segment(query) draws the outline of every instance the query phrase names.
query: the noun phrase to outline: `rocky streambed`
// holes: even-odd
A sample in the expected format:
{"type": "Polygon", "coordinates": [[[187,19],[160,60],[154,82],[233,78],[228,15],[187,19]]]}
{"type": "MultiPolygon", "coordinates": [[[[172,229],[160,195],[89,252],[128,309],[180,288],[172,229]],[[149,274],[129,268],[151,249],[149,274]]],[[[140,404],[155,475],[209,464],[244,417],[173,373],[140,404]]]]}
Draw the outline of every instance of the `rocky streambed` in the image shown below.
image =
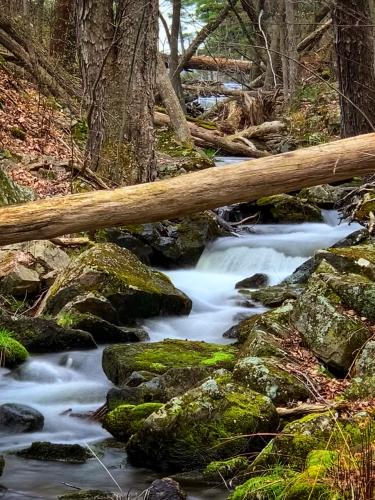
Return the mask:
{"type": "Polygon", "coordinates": [[[137,498],[147,489],[149,499],[184,499],[192,499],[345,498],[336,472],[343,456],[350,473],[365,437],[372,442],[372,404],[375,388],[374,329],[374,242],[365,229],[338,222],[337,213],[328,210],[337,200],[337,188],[314,189],[294,197],[282,195],[220,211],[229,223],[257,216],[260,224],[241,223],[235,235],[210,212],[188,219],[103,231],[92,236],[87,246],[67,253],[51,243],[36,242],[0,249],[0,287],[1,291],[0,342],[2,361],[0,384],[0,449],[6,463],[1,477],[5,498],[116,498],[117,494],[137,498]],[[31,309],[34,298],[46,290],[42,300],[31,309]],[[173,480],[157,481],[171,475],[173,480]]]}

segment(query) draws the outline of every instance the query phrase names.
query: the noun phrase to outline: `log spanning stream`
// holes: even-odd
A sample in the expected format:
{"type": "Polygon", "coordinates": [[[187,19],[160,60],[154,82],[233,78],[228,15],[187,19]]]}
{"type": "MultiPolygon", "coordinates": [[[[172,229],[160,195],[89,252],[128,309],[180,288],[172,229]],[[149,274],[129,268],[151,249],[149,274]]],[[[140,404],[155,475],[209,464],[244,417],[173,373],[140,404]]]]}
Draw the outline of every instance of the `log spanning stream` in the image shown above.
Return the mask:
{"type": "MultiPolygon", "coordinates": [[[[250,309],[241,305],[241,297],[234,288],[236,282],[255,273],[268,274],[271,284],[276,284],[290,274],[317,249],[329,246],[357,229],[355,225],[338,224],[335,212],[325,212],[325,223],[258,225],[253,228],[255,233],[237,237],[220,238],[206,249],[195,268],[167,272],[175,284],[193,299],[193,310],[189,317],[151,319],[144,323],[153,342],[166,338],[197,339],[212,342],[227,342],[221,335],[244,314],[251,315],[262,311],[261,307],[250,309]]],[[[70,409],[79,414],[97,408],[104,402],[106,394],[111,384],[106,378],[101,368],[102,349],[95,350],[35,356],[13,373],[3,368],[0,373],[0,403],[20,403],[30,405],[45,415],[45,427],[42,433],[11,435],[0,435],[0,450],[13,450],[27,446],[33,441],[41,440],[64,443],[88,443],[97,450],[102,450],[101,458],[118,482],[125,493],[129,491],[143,491],[157,475],[150,471],[134,468],[127,464],[123,450],[107,448],[99,443],[110,436],[98,425],[63,413],[70,409]]],[[[84,489],[99,489],[116,491],[116,487],[97,460],[89,460],[85,465],[70,465],[62,463],[30,461],[7,454],[5,471],[0,481],[8,490],[3,497],[9,499],[51,499],[72,490],[62,483],[68,483],[84,489]]],[[[190,499],[226,499],[227,492],[206,487],[187,489],[190,499]]]]}

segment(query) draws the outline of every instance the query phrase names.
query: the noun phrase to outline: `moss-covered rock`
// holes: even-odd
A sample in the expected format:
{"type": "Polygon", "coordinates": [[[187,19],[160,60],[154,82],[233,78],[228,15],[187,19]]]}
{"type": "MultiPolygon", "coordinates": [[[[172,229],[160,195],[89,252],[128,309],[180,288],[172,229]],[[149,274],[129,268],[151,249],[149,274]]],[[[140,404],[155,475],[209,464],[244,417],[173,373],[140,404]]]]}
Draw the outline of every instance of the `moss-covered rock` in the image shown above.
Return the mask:
{"type": "Polygon", "coordinates": [[[236,487],[227,500],[282,500],[284,497],[285,487],[292,479],[296,474],[292,471],[286,468],[278,467],[266,474],[257,476],[250,479],[243,484],[236,487]]]}
{"type": "Polygon", "coordinates": [[[205,468],[203,472],[203,476],[206,480],[213,481],[222,481],[222,478],[226,479],[230,479],[234,478],[237,474],[246,469],[248,465],[248,459],[244,456],[238,456],[226,460],[218,461],[214,461],[208,464],[205,468]]]}
{"type": "Polygon", "coordinates": [[[283,286],[278,285],[274,286],[268,287],[262,289],[248,292],[247,290],[242,292],[251,297],[254,300],[262,304],[267,307],[277,307],[282,305],[285,300],[291,299],[295,299],[303,292],[303,288],[299,286],[291,285],[285,285],[283,286]]]}
{"type": "Polygon", "coordinates": [[[93,490],[84,490],[77,492],[71,492],[59,497],[58,496],[59,500],[118,500],[118,494],[107,491],[93,490]]]}
{"type": "Polygon", "coordinates": [[[343,186],[333,186],[326,184],[302,189],[299,193],[298,198],[305,200],[309,203],[317,206],[321,208],[332,208],[349,192],[353,189],[353,187],[343,186]]]}
{"type": "MultiPolygon", "coordinates": [[[[191,300],[182,292],[174,287],[168,277],[161,273],[153,270],[141,263],[136,256],[129,251],[112,244],[99,244],[84,252],[77,258],[59,275],[47,294],[43,311],[50,314],[55,315],[69,302],[78,297],[90,293],[98,296],[99,303],[105,299],[112,305],[118,316],[118,321],[125,323],[137,318],[143,318],[163,314],[188,314],[191,309],[191,300]]],[[[93,312],[85,311],[81,309],[81,312],[93,312]]]]}
{"type": "Polygon", "coordinates": [[[236,283],[235,286],[236,289],[257,289],[262,288],[267,286],[269,282],[269,279],[267,275],[263,273],[255,273],[255,274],[236,283]]]}
{"type": "Polygon", "coordinates": [[[0,328],[0,349],[1,365],[7,367],[12,368],[25,361],[28,357],[28,353],[24,346],[12,337],[12,332],[8,330],[0,328]]]}
{"type": "Polygon", "coordinates": [[[306,345],[311,349],[314,354],[330,368],[340,373],[346,373],[351,366],[358,351],[373,334],[364,322],[358,318],[347,315],[342,307],[342,301],[340,297],[329,285],[329,280],[318,274],[311,277],[305,291],[294,304],[292,319],[294,325],[301,335],[306,345]]]}
{"type": "Polygon", "coordinates": [[[30,189],[25,188],[18,185],[9,178],[5,173],[1,167],[0,169],[0,206],[15,204],[30,201],[34,199],[34,195],[30,189]]]}
{"type": "Polygon", "coordinates": [[[132,464],[147,466],[160,470],[190,470],[204,466],[214,460],[221,460],[256,449],[260,442],[253,434],[267,432],[276,428],[278,421],[276,410],[268,398],[235,383],[227,375],[216,379],[210,378],[200,386],[187,392],[183,395],[173,399],[147,418],[137,433],[132,436],[127,447],[128,457],[132,464]]]}
{"type": "Polygon", "coordinates": [[[267,396],[276,404],[286,404],[295,401],[304,401],[311,395],[305,384],[294,375],[285,369],[281,360],[276,358],[244,357],[235,365],[233,373],[234,379],[250,388],[259,392],[267,396]]]}
{"type": "Polygon", "coordinates": [[[47,442],[33,442],[30,447],[17,452],[17,455],[28,459],[46,461],[57,461],[61,462],[82,464],[92,457],[91,453],[85,448],[77,444],[59,444],[47,442]]]}
{"type": "Polygon", "coordinates": [[[88,332],[59,327],[54,321],[41,318],[34,318],[20,315],[16,316],[11,316],[0,309],[0,328],[4,329],[11,332],[11,337],[23,345],[29,352],[36,353],[56,352],[69,350],[84,349],[91,349],[97,347],[95,341],[88,332]]]}
{"type": "Polygon", "coordinates": [[[371,399],[375,398],[375,375],[369,375],[371,376],[354,377],[351,381],[349,387],[345,390],[343,394],[344,398],[350,401],[362,401],[367,399],[371,399]]]}
{"type": "Polygon", "coordinates": [[[321,250],[317,252],[315,257],[319,261],[324,258],[327,262],[333,266],[337,271],[342,272],[358,274],[365,276],[374,281],[375,279],[375,244],[371,243],[366,244],[344,247],[333,247],[327,250],[321,250]]]}
{"type": "Polygon", "coordinates": [[[263,222],[280,222],[284,223],[291,222],[320,222],[323,220],[321,212],[319,208],[306,202],[302,199],[285,194],[281,194],[260,198],[256,204],[261,211],[263,222]]]}
{"type": "Polygon", "coordinates": [[[108,378],[114,383],[118,385],[123,384],[132,372],[143,370],[158,374],[162,374],[172,368],[181,368],[196,367],[216,369],[219,368],[225,368],[230,369],[234,367],[237,349],[232,346],[213,344],[196,341],[170,340],[164,340],[163,342],[129,345],[115,345],[106,347],[103,353],[103,369],[108,378]]]}
{"type": "Polygon", "coordinates": [[[119,406],[107,414],[103,421],[103,427],[119,441],[127,442],[132,435],[139,430],[144,420],[151,414],[159,409],[163,405],[160,403],[143,403],[145,404],[136,405],[124,404],[119,406]]]}

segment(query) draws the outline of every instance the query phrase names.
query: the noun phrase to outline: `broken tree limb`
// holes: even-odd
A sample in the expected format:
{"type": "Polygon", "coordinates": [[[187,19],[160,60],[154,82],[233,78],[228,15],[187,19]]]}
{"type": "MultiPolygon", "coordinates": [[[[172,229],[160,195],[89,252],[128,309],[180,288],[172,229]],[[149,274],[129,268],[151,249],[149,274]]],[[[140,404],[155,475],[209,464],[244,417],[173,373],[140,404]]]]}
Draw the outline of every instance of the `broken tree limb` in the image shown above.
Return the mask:
{"type": "Polygon", "coordinates": [[[268,135],[272,134],[279,134],[286,129],[286,124],[282,122],[278,121],[274,121],[270,122],[265,122],[259,125],[251,126],[239,132],[234,135],[227,137],[233,140],[238,139],[242,137],[248,139],[254,138],[261,139],[268,135]]]}
{"type": "MultiPolygon", "coordinates": [[[[205,143],[209,147],[213,147],[227,153],[234,155],[256,158],[259,158],[269,156],[268,152],[259,150],[254,145],[249,142],[246,144],[238,142],[235,142],[222,135],[216,130],[209,130],[189,121],[188,124],[193,140],[197,138],[205,143]]],[[[154,123],[157,125],[170,125],[170,118],[163,113],[155,112],[154,115],[154,123]]]]}
{"type": "MultiPolygon", "coordinates": [[[[189,59],[184,65],[184,69],[190,69],[205,70],[214,71],[221,70],[223,71],[241,73],[241,72],[248,73],[253,67],[253,62],[247,60],[231,59],[220,57],[214,57],[202,55],[200,56],[194,56],[189,59]]],[[[167,64],[168,58],[168,54],[161,54],[163,59],[167,64]]]]}
{"type": "Polygon", "coordinates": [[[108,191],[99,191],[58,197],[0,209],[0,245],[8,244],[37,239],[48,239],[63,235],[109,227],[158,221],[198,212],[205,209],[220,207],[229,204],[256,200],[263,196],[300,190],[305,187],[346,180],[356,176],[375,172],[375,133],[372,133],[266,158],[201,171],[157,182],[131,186],[108,191]]]}
{"type": "Polygon", "coordinates": [[[317,29],[310,33],[298,44],[297,49],[297,53],[301,53],[310,48],[315,44],[319,42],[324,34],[332,25],[332,20],[330,17],[324,24],[320,25],[317,29]]]}

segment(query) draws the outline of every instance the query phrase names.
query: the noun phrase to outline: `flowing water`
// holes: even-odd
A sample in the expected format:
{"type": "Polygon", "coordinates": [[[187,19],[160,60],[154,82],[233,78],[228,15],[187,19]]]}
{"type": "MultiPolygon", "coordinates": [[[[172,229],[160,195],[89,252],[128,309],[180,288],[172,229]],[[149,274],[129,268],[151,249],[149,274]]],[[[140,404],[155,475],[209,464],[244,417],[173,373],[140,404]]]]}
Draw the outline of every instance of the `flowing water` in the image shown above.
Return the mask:
{"type": "MultiPolygon", "coordinates": [[[[189,295],[193,301],[193,310],[188,317],[150,319],[144,323],[153,341],[171,338],[203,340],[210,342],[227,342],[221,335],[243,315],[250,315],[262,311],[261,307],[247,308],[234,288],[236,282],[257,273],[267,273],[271,284],[277,284],[308,258],[317,249],[329,246],[357,229],[355,225],[338,224],[336,213],[325,212],[325,223],[262,225],[254,226],[251,233],[237,237],[221,238],[206,248],[195,268],[168,272],[175,285],[189,295]]],[[[0,451],[25,447],[33,441],[40,440],[64,443],[89,443],[92,447],[110,436],[98,425],[65,413],[70,409],[75,413],[83,413],[97,408],[104,402],[106,393],[111,385],[101,370],[102,348],[93,351],[35,356],[13,373],[3,368],[0,374],[0,404],[14,402],[31,405],[45,415],[45,426],[43,432],[19,435],[0,435],[0,451]]],[[[98,461],[93,460],[84,465],[72,465],[24,460],[11,456],[6,457],[6,467],[1,483],[10,490],[2,498],[13,499],[29,498],[50,499],[69,491],[64,482],[84,488],[115,489],[114,485],[98,461]]],[[[131,489],[143,491],[157,475],[148,471],[132,468],[126,461],[122,450],[106,449],[101,457],[125,492],[131,489]]],[[[189,490],[189,499],[226,498],[226,493],[216,489],[189,490]]]]}

